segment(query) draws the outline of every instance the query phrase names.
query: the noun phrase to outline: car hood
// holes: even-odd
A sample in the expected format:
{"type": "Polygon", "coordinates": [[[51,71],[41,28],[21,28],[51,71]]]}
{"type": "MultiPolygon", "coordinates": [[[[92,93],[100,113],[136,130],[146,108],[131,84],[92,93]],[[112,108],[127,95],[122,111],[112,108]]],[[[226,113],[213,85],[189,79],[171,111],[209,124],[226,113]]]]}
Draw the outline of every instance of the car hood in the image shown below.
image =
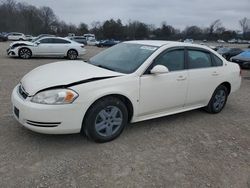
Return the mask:
{"type": "Polygon", "coordinates": [[[98,67],[82,61],[64,61],[62,62],[58,62],[45,65],[38,67],[27,74],[22,78],[21,83],[25,91],[31,96],[42,90],[54,87],[69,87],[73,85],[81,84],[102,79],[113,77],[124,75],[124,74],[112,71],[98,67]]]}
{"type": "Polygon", "coordinates": [[[12,43],[11,42],[10,47],[11,47],[15,45],[16,46],[25,45],[29,46],[33,46],[35,44],[29,41],[17,41],[12,43]]]}

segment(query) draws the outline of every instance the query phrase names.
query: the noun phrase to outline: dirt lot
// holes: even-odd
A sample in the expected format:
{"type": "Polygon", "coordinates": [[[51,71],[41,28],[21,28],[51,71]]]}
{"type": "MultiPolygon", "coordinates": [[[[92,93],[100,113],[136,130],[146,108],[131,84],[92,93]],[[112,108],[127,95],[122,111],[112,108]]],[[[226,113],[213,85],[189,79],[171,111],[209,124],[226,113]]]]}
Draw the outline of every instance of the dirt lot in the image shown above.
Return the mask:
{"type": "MultiPolygon", "coordinates": [[[[103,144],[97,144],[89,141],[80,134],[55,136],[56,135],[45,135],[34,133],[20,126],[12,116],[10,97],[13,88],[25,74],[37,66],[52,62],[64,60],[65,59],[40,59],[22,60],[7,57],[5,51],[9,43],[0,43],[0,147],[0,187],[16,187],[20,188],[35,187],[153,187],[191,187],[216,187],[250,188],[250,71],[245,71],[241,89],[236,93],[230,95],[226,108],[220,114],[214,115],[207,114],[201,110],[197,110],[167,117],[146,121],[128,126],[119,138],[109,143],[103,144]]],[[[94,47],[87,47],[87,54],[86,59],[101,50],[94,47]]]]}

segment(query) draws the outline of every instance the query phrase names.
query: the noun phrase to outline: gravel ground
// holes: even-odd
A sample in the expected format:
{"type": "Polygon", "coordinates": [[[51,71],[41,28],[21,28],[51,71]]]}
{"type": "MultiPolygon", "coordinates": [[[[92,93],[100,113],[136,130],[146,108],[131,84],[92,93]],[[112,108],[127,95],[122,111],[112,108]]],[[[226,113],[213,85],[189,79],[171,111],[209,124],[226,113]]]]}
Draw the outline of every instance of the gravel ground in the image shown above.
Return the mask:
{"type": "MultiPolygon", "coordinates": [[[[230,95],[226,108],[220,114],[214,115],[207,114],[201,110],[197,110],[134,124],[127,127],[119,138],[111,142],[103,144],[97,144],[90,141],[80,134],[70,135],[43,135],[32,132],[24,128],[12,117],[10,97],[13,88],[25,74],[37,66],[65,59],[37,59],[23,60],[7,57],[5,52],[9,43],[0,43],[0,152],[0,187],[16,187],[20,188],[37,187],[155,187],[188,187],[192,188],[200,187],[250,188],[250,78],[250,71],[245,71],[241,89],[236,93],[230,95]]],[[[87,54],[86,59],[101,50],[95,47],[87,47],[87,54]]]]}

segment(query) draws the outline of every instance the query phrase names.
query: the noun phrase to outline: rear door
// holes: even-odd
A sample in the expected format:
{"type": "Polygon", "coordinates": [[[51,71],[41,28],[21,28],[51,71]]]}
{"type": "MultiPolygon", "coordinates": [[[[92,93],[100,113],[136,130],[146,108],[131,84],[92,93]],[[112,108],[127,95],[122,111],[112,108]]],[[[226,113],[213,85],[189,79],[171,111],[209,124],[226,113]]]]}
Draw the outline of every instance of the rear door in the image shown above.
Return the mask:
{"type": "Polygon", "coordinates": [[[62,55],[66,54],[68,50],[70,47],[71,42],[68,41],[63,39],[57,38],[53,38],[52,41],[53,41],[52,44],[51,49],[54,55],[62,55]]]}
{"type": "Polygon", "coordinates": [[[203,49],[197,48],[188,48],[186,54],[188,65],[188,70],[189,80],[187,96],[186,105],[191,107],[194,106],[202,106],[207,105],[211,97],[217,86],[221,84],[222,82],[223,66],[222,68],[223,62],[220,58],[219,58],[210,52],[203,49]]]}

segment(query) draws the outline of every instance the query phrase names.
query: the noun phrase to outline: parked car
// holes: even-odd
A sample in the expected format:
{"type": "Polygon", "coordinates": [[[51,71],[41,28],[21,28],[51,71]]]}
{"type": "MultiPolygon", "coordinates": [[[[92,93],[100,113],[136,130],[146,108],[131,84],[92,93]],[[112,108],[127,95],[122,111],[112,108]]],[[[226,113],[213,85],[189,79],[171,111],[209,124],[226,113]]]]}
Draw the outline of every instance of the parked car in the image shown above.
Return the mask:
{"type": "Polygon", "coordinates": [[[186,39],[182,42],[187,43],[191,43],[192,44],[194,42],[193,39],[186,39]]]}
{"type": "Polygon", "coordinates": [[[250,69],[250,50],[247,50],[239,54],[238,55],[231,58],[231,61],[236,63],[240,65],[241,69],[242,68],[250,69]]]}
{"type": "Polygon", "coordinates": [[[26,40],[26,38],[24,34],[22,33],[12,32],[7,34],[8,40],[18,41],[22,41],[26,40]]]}
{"type": "Polygon", "coordinates": [[[239,48],[219,48],[217,51],[218,53],[222,55],[225,59],[229,61],[231,57],[235,56],[243,52],[243,50],[239,48]]]}
{"type": "Polygon", "coordinates": [[[228,95],[240,88],[241,80],[240,69],[238,65],[227,61],[208,47],[186,43],[162,41],[131,41],[118,44],[89,59],[88,63],[81,61],[66,61],[48,64],[37,68],[25,75],[14,89],[12,95],[12,100],[14,116],[24,127],[37,132],[49,134],[63,134],[84,132],[90,138],[98,142],[106,142],[114,139],[120,135],[128,122],[136,122],[178,113],[199,108],[204,108],[210,113],[214,114],[220,112],[226,104],[228,95]]]}
{"type": "Polygon", "coordinates": [[[7,54],[10,56],[15,57],[19,57],[23,59],[27,59],[36,56],[44,56],[48,57],[53,56],[62,56],[72,60],[77,58],[77,57],[82,55],[86,53],[85,52],[84,45],[78,43],[68,39],[57,37],[43,37],[33,42],[24,41],[22,42],[16,42],[11,44],[9,49],[7,50],[7,54]]]}
{"type": "Polygon", "coordinates": [[[87,41],[85,37],[81,36],[75,36],[71,37],[68,37],[69,39],[82,44],[87,45],[87,41]]]}
{"type": "Polygon", "coordinates": [[[84,34],[83,37],[85,37],[87,41],[92,39],[96,39],[94,34],[89,34],[91,33],[87,34],[84,34]]]}
{"type": "Polygon", "coordinates": [[[31,35],[25,35],[25,40],[30,41],[34,39],[35,38],[31,35]]]}
{"type": "Polygon", "coordinates": [[[115,45],[119,43],[119,41],[116,41],[112,39],[110,40],[101,40],[99,43],[95,44],[99,47],[110,47],[115,45]]]}
{"type": "Polygon", "coordinates": [[[8,40],[8,37],[6,35],[2,34],[0,34],[0,41],[3,42],[8,40]]]}
{"type": "Polygon", "coordinates": [[[230,39],[232,40],[228,40],[228,43],[237,43],[237,40],[235,39],[230,39]]]}
{"type": "Polygon", "coordinates": [[[95,46],[100,43],[94,39],[91,39],[87,41],[87,45],[94,46],[95,46]]]}
{"type": "Polygon", "coordinates": [[[225,41],[220,39],[216,41],[219,43],[225,43],[225,41]]]}

